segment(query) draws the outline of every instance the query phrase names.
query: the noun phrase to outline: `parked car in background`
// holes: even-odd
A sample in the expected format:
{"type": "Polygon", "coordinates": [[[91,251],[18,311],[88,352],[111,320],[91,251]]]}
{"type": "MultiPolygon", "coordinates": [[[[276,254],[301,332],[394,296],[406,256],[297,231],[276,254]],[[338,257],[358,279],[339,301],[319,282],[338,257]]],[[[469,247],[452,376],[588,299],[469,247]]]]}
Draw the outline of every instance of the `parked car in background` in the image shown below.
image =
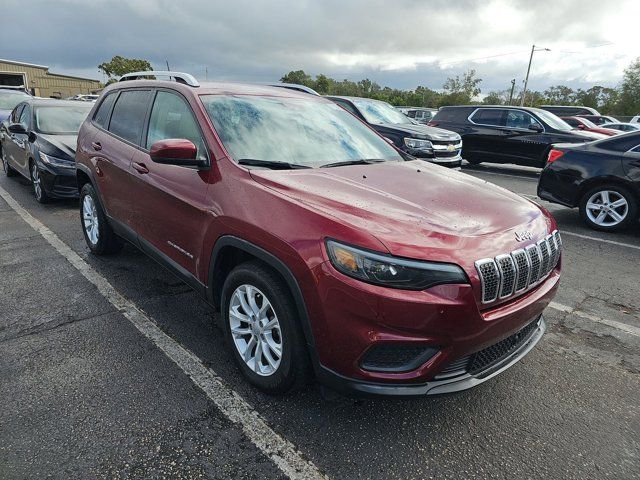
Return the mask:
{"type": "Polygon", "coordinates": [[[577,207],[583,220],[591,228],[604,231],[614,231],[623,229],[637,223],[639,214],[638,209],[640,198],[640,132],[617,136],[584,145],[555,144],[548,156],[548,162],[541,174],[538,186],[538,196],[543,199],[571,207],[577,207]]]}
{"type": "Polygon", "coordinates": [[[8,120],[7,134],[3,136],[1,147],[2,160],[4,172],[8,176],[20,174],[32,182],[35,197],[38,202],[45,203],[52,198],[73,198],[78,196],[75,167],[75,153],[78,130],[92,107],[92,103],[44,99],[32,99],[15,106],[8,120]]]}
{"type": "Polygon", "coordinates": [[[640,115],[637,115],[633,117],[630,121],[630,123],[640,123],[640,115]]]}
{"type": "Polygon", "coordinates": [[[619,123],[619,120],[615,119],[614,117],[601,115],[576,115],[582,118],[584,118],[599,126],[601,126],[606,123],[619,123]]]}
{"type": "Polygon", "coordinates": [[[409,108],[405,113],[408,117],[412,119],[418,123],[426,125],[434,117],[438,110],[437,109],[423,108],[409,108]]]}
{"type": "Polygon", "coordinates": [[[21,102],[22,102],[33,97],[22,88],[0,86],[0,122],[4,122],[9,116],[14,107],[21,102]]]}
{"type": "Polygon", "coordinates": [[[566,116],[585,115],[601,115],[596,109],[590,107],[580,106],[547,105],[543,105],[539,108],[548,111],[560,117],[566,116]]]}
{"type": "Polygon", "coordinates": [[[601,126],[604,128],[611,129],[623,132],[634,132],[640,130],[640,124],[635,123],[614,122],[616,123],[606,123],[601,126]]]}
{"type": "Polygon", "coordinates": [[[554,218],[535,203],[486,182],[415,159],[409,160],[361,121],[325,98],[282,88],[226,83],[200,85],[191,75],[170,72],[182,82],[151,80],[124,80],[107,87],[81,129],[78,139],[77,164],[82,230],[90,251],[98,255],[117,252],[125,238],[171,270],[221,311],[222,330],[238,368],[253,385],[275,395],[303,386],[313,373],[323,383],[343,391],[383,395],[423,395],[459,391],[484,382],[519,361],[541,338],[546,327],[542,313],[557,291],[561,262],[561,241],[554,218]]]}
{"type": "Polygon", "coordinates": [[[462,160],[461,154],[462,144],[460,135],[449,131],[418,124],[386,102],[366,98],[338,96],[326,96],[331,100],[369,125],[376,131],[391,142],[399,149],[417,158],[422,158],[437,164],[450,167],[460,167],[462,160]]]}
{"type": "Polygon", "coordinates": [[[584,131],[597,133],[609,136],[617,135],[621,131],[614,129],[609,129],[602,126],[600,127],[583,117],[573,116],[568,117],[561,117],[562,121],[563,120],[572,127],[576,129],[584,131]]]}
{"type": "Polygon", "coordinates": [[[67,100],[73,100],[80,101],[95,102],[99,97],[99,95],[95,94],[78,94],[68,98],[67,100]]]}
{"type": "Polygon", "coordinates": [[[547,111],[535,108],[503,106],[471,106],[443,106],[429,124],[459,133],[463,140],[463,158],[473,164],[478,164],[482,162],[507,163],[539,167],[544,167],[551,145],[559,142],[582,143],[604,138],[604,135],[575,130],[557,116],[547,111]]]}

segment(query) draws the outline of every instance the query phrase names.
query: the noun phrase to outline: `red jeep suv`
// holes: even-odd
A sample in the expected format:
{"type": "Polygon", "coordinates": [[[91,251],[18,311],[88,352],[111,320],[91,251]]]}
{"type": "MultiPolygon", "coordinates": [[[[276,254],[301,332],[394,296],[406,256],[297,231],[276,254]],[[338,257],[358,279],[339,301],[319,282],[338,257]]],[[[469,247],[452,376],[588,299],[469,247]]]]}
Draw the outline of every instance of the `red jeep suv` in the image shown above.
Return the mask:
{"type": "Polygon", "coordinates": [[[226,83],[199,84],[192,76],[170,71],[171,80],[156,79],[167,72],[130,73],[106,89],[78,133],[77,167],[82,229],[91,252],[100,255],[116,252],[126,239],[177,275],[221,311],[222,329],[239,368],[251,383],[269,393],[282,393],[304,384],[314,374],[321,383],[342,391],[364,394],[421,395],[462,390],[488,380],[520,360],[541,338],[546,326],[541,313],[554,296],[560,277],[561,240],[552,215],[532,202],[486,182],[406,155],[348,112],[325,98],[275,87],[226,83]]]}

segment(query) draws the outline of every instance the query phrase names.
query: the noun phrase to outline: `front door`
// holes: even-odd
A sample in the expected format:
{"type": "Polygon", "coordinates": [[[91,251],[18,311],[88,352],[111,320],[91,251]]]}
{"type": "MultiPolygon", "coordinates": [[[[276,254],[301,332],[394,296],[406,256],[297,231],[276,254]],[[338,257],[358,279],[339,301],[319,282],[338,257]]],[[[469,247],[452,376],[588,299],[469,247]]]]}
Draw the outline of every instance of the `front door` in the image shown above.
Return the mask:
{"type": "Polygon", "coordinates": [[[200,159],[209,158],[199,126],[187,101],[179,93],[158,89],[154,100],[143,145],[145,150],[135,152],[132,158],[132,188],[135,192],[135,200],[132,204],[134,215],[135,229],[138,233],[142,247],[152,254],[159,254],[197,277],[197,267],[200,260],[208,210],[205,202],[210,170],[154,163],[151,159],[148,152],[154,143],[161,140],[178,138],[190,140],[196,145],[200,159]]]}

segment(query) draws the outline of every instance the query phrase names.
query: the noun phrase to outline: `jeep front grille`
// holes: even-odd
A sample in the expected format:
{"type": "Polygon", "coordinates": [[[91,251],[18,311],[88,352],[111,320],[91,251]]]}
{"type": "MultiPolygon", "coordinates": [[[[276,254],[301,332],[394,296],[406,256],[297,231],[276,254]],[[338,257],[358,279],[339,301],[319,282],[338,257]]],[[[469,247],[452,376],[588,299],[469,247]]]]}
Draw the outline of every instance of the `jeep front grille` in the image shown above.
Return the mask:
{"type": "Polygon", "coordinates": [[[494,258],[488,258],[477,261],[475,265],[478,272],[481,284],[482,303],[490,303],[498,299],[504,299],[528,290],[546,278],[555,267],[560,259],[562,244],[560,233],[556,230],[542,240],[537,243],[509,253],[499,255],[494,258]]]}

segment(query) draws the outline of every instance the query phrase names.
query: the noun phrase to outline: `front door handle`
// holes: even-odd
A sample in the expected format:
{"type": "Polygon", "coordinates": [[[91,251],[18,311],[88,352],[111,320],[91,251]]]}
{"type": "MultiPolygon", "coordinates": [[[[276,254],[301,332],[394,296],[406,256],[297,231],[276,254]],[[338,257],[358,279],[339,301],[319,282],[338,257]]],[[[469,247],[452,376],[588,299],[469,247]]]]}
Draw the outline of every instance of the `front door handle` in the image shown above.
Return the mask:
{"type": "Polygon", "coordinates": [[[132,166],[137,172],[141,174],[145,174],[149,173],[149,171],[145,164],[137,162],[133,162],[132,166]]]}
{"type": "Polygon", "coordinates": [[[99,151],[102,149],[101,143],[99,142],[92,142],[92,146],[94,150],[99,151]]]}

